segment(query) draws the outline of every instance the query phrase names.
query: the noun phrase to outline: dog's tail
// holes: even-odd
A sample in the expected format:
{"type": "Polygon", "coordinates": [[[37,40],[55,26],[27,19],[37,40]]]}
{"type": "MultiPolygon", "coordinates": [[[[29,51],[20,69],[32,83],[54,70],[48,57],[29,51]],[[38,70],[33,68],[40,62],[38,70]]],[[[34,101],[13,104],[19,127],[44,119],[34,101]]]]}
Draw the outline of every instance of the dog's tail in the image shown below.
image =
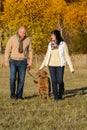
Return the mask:
{"type": "Polygon", "coordinates": [[[38,81],[34,80],[33,80],[35,84],[36,83],[37,85],[38,81]]]}

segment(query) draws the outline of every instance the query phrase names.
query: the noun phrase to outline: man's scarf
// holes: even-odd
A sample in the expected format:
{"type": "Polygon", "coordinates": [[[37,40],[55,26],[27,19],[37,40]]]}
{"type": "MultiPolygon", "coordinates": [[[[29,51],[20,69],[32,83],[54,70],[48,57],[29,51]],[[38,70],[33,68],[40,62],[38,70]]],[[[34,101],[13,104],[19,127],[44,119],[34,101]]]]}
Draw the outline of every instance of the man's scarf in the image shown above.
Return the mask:
{"type": "Polygon", "coordinates": [[[21,39],[19,35],[18,38],[19,36],[19,48],[18,49],[19,53],[23,53],[23,42],[26,38],[26,35],[25,37],[21,39]]]}

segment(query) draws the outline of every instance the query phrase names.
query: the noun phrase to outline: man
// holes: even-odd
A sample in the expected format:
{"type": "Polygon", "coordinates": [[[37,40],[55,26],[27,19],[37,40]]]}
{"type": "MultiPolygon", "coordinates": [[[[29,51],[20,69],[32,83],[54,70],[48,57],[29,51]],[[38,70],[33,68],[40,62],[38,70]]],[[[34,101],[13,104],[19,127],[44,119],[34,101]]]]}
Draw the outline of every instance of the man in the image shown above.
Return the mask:
{"type": "Polygon", "coordinates": [[[15,99],[15,98],[18,99],[22,99],[24,83],[26,71],[27,65],[28,64],[29,69],[31,68],[32,64],[32,47],[31,42],[29,38],[29,37],[26,36],[26,30],[24,26],[21,26],[18,30],[17,34],[12,36],[8,41],[6,46],[5,53],[5,64],[6,68],[8,66],[10,66],[10,98],[15,99]],[[17,77],[18,81],[17,86],[17,91],[16,88],[16,75],[18,75],[17,77]]]}

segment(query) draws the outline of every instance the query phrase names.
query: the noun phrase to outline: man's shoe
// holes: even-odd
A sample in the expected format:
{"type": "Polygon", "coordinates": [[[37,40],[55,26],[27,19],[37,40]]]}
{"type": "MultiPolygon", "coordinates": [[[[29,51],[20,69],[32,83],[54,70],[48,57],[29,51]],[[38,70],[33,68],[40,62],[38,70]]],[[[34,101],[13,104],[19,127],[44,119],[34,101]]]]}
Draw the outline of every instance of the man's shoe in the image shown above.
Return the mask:
{"type": "Polygon", "coordinates": [[[59,99],[63,100],[62,99],[62,94],[59,94],[59,99]]]}
{"type": "Polygon", "coordinates": [[[59,99],[58,95],[57,97],[54,97],[54,100],[58,101],[59,99]]]}
{"type": "Polygon", "coordinates": [[[16,99],[16,97],[14,96],[9,97],[12,99],[16,99]]]}
{"type": "Polygon", "coordinates": [[[63,93],[60,91],[59,92],[59,99],[63,99],[62,98],[63,93]]]}
{"type": "Polygon", "coordinates": [[[23,97],[19,98],[18,97],[15,99],[19,100],[23,100],[23,97]]]}

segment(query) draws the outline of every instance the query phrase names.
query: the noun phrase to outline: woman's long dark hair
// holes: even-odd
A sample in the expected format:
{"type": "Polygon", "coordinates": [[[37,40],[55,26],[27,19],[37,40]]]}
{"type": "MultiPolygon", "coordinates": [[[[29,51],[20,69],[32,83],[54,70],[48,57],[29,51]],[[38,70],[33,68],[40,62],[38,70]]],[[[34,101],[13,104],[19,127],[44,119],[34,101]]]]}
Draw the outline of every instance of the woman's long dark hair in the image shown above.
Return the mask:
{"type": "Polygon", "coordinates": [[[58,46],[62,40],[63,42],[63,39],[61,35],[59,30],[54,30],[51,32],[51,36],[53,33],[56,37],[57,43],[58,46]]]}

